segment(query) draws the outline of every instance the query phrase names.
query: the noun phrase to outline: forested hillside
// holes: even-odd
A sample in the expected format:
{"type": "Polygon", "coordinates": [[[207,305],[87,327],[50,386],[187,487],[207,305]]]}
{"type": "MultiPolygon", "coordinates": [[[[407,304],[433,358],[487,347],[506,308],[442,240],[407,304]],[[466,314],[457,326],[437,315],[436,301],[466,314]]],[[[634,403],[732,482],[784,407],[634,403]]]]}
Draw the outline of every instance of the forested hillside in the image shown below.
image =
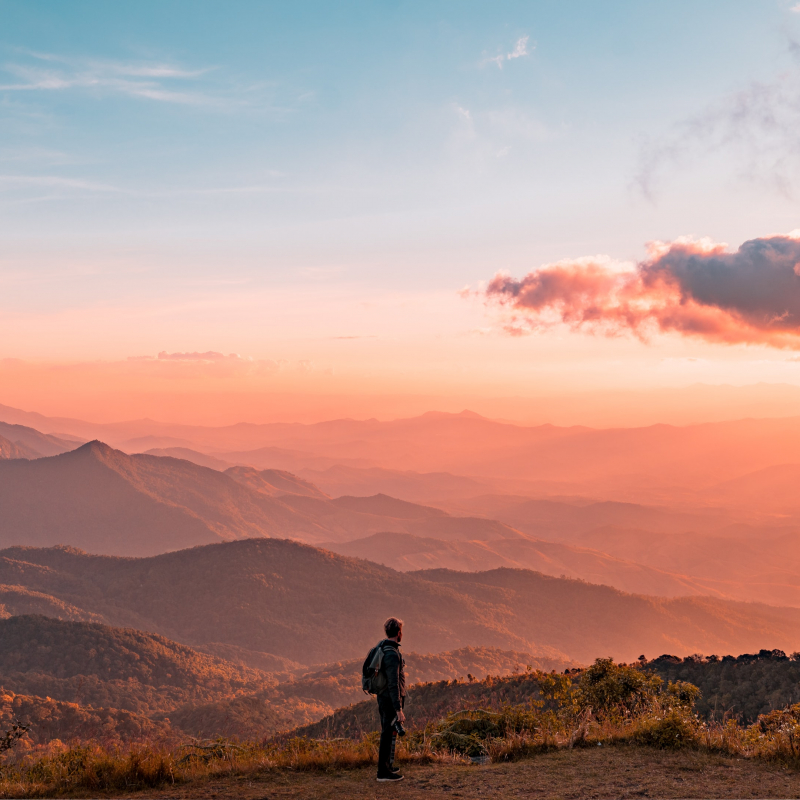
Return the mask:
{"type": "Polygon", "coordinates": [[[759,715],[800,702],[800,654],[795,653],[789,658],[781,650],[761,650],[760,652],[737,656],[708,656],[694,655],[681,659],[675,656],[665,655],[648,663],[646,667],[666,680],[681,680],[691,682],[700,688],[701,695],[696,705],[698,712],[708,719],[720,720],[731,716],[747,723],[753,722],[759,715]]]}
{"type": "MultiPolygon", "coordinates": [[[[364,699],[360,687],[360,658],[286,676],[280,682],[273,676],[208,656],[159,636],[101,625],[62,621],[40,616],[19,616],[0,621],[0,685],[6,693],[5,715],[37,726],[37,741],[44,737],[105,735],[126,738],[174,733],[204,736],[231,735],[258,739],[321,718],[337,708],[364,699]]],[[[564,668],[565,662],[537,659],[529,654],[480,648],[467,648],[437,655],[406,654],[408,681],[449,679],[473,673],[507,674],[533,665],[538,668],[564,668]]]]}
{"type": "Polygon", "coordinates": [[[408,648],[421,652],[441,652],[467,646],[491,647],[586,663],[599,653],[631,661],[643,652],[743,652],[760,646],[766,640],[789,651],[800,648],[800,610],[703,598],[668,599],[626,594],[612,588],[546,576],[527,570],[500,569],[477,573],[461,573],[442,570],[402,573],[286,540],[254,539],[190,549],[142,559],[91,556],[71,549],[10,548],[0,552],[0,583],[21,586],[101,617],[106,624],[158,633],[191,646],[231,645],[309,665],[362,657],[380,635],[383,619],[394,614],[406,619],[408,648]]]}
{"type": "Polygon", "coordinates": [[[174,732],[169,723],[164,721],[155,721],[136,713],[116,708],[95,708],[57,700],[47,697],[21,695],[3,688],[0,680],[0,730],[8,730],[14,721],[20,721],[29,727],[26,737],[27,741],[34,744],[46,744],[52,741],[71,742],[101,741],[110,745],[139,740],[153,741],[159,738],[171,736],[174,732]]]}
{"type": "Polygon", "coordinates": [[[203,654],[160,636],[131,629],[112,628],[104,625],[62,621],[41,616],[17,616],[0,621],[0,685],[18,694],[47,697],[88,706],[117,708],[147,715],[191,702],[206,702],[213,697],[225,697],[262,687],[269,678],[264,673],[203,654]]]}

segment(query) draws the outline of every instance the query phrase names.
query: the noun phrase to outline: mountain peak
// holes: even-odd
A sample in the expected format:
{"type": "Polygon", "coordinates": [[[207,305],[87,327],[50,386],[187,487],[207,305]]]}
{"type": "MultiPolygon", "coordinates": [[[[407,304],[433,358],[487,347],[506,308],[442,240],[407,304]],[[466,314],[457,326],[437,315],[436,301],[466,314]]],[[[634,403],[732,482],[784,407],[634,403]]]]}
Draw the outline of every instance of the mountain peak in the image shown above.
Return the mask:
{"type": "Polygon", "coordinates": [[[93,440],[71,451],[74,454],[83,454],[99,456],[107,456],[112,453],[117,452],[110,446],[99,440],[93,440]]]}

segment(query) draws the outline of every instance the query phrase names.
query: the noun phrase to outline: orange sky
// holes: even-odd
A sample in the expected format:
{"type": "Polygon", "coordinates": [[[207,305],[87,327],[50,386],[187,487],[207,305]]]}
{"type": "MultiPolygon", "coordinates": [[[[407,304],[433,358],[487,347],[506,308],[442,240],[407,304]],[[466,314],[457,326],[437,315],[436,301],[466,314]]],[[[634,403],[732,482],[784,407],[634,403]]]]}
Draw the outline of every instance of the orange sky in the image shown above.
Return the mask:
{"type": "Polygon", "coordinates": [[[694,4],[691,25],[667,3],[638,18],[610,4],[586,17],[559,5],[517,4],[509,16],[494,6],[360,11],[279,14],[271,4],[257,4],[244,16],[219,10],[187,19],[175,9],[160,9],[165,25],[137,5],[98,5],[89,16],[54,3],[46,27],[24,3],[8,18],[0,63],[5,139],[0,155],[0,405],[107,421],[144,416],[197,422],[409,415],[433,409],[477,412],[524,421],[607,424],[793,411],[779,388],[753,408],[750,398],[718,407],[680,389],[694,385],[800,384],[800,242],[789,233],[798,227],[797,60],[785,33],[800,32],[800,16],[787,5],[739,7],[729,15],[694,4]],[[618,392],[645,399],[634,411],[618,392]]]}

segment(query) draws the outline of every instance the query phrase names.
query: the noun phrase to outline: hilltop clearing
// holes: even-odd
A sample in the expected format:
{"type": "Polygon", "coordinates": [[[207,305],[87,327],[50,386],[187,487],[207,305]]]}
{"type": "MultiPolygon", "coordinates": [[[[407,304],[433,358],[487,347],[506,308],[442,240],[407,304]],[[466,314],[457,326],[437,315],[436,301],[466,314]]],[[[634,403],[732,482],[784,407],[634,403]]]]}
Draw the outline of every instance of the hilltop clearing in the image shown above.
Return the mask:
{"type": "Polygon", "coordinates": [[[466,646],[493,647],[583,663],[600,652],[628,660],[644,653],[747,652],[768,644],[790,652],[800,648],[800,610],[695,597],[668,599],[626,594],[612,588],[546,576],[527,570],[500,569],[473,573],[432,570],[404,573],[286,540],[252,539],[189,549],[147,558],[121,558],[94,556],[68,549],[9,548],[0,552],[0,582],[48,595],[75,608],[100,616],[108,624],[147,630],[193,646],[215,644],[231,645],[308,664],[362,658],[379,636],[381,622],[394,613],[407,621],[407,647],[418,652],[441,652],[466,646]]]}
{"type": "Polygon", "coordinates": [[[687,751],[671,752],[642,747],[602,747],[589,749],[561,750],[521,761],[478,767],[466,764],[403,765],[404,781],[402,787],[382,787],[375,783],[374,767],[322,772],[267,773],[211,779],[149,792],[150,797],[193,798],[250,798],[279,797],[283,800],[341,800],[367,800],[399,793],[407,800],[443,800],[458,797],[468,800],[491,798],[563,798],[570,800],[653,797],[666,798],[784,798],[797,796],[797,773],[781,764],[687,751]]]}
{"type": "MultiPolygon", "coordinates": [[[[455,787],[476,798],[488,790],[495,796],[564,796],[565,783],[571,796],[693,796],[685,787],[694,774],[703,796],[768,796],[773,789],[794,797],[787,775],[795,781],[798,758],[793,738],[785,734],[800,718],[800,705],[761,716],[753,725],[701,723],[693,711],[698,689],[688,684],[666,684],[643,669],[600,659],[584,671],[562,675],[541,672],[456,686],[448,681],[415,686],[414,697],[432,704],[439,695],[442,717],[409,721],[409,733],[397,742],[396,762],[407,778],[400,791],[406,796],[451,796],[455,787]],[[563,770],[573,770],[580,779],[579,785],[570,783],[563,770]],[[477,758],[490,763],[477,767],[469,761],[477,758]]],[[[376,736],[372,725],[362,731],[353,726],[341,731],[329,724],[327,732],[346,736],[306,738],[322,731],[320,725],[267,740],[231,742],[222,740],[178,744],[165,735],[162,741],[124,746],[83,742],[74,746],[33,747],[26,741],[6,760],[0,779],[0,793],[21,796],[87,793],[97,795],[145,790],[149,796],[331,796],[378,796],[386,789],[375,784],[376,736]]]]}

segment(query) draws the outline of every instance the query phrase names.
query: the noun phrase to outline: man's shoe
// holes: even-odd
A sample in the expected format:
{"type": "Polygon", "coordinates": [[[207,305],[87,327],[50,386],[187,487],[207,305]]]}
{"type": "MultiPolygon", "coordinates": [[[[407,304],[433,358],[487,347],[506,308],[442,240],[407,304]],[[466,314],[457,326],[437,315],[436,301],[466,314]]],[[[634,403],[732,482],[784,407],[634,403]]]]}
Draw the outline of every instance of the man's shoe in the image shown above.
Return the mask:
{"type": "Polygon", "coordinates": [[[398,767],[395,767],[393,766],[389,768],[389,772],[397,774],[399,774],[400,771],[398,767]]]}
{"type": "Polygon", "coordinates": [[[395,782],[403,780],[405,776],[395,773],[390,773],[378,776],[377,779],[378,782],[395,782]]]}

